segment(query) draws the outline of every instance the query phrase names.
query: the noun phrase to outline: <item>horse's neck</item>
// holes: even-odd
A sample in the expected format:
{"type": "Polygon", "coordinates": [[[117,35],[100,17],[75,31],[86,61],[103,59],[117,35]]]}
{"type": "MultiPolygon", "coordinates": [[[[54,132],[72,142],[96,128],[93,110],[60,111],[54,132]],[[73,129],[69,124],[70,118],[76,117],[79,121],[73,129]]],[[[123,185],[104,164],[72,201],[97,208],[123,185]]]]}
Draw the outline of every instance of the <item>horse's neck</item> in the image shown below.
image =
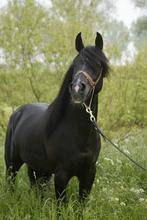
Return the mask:
{"type": "MultiPolygon", "coordinates": [[[[90,117],[86,111],[85,107],[83,106],[77,106],[71,103],[70,100],[69,94],[67,92],[66,96],[61,99],[58,100],[58,96],[56,99],[50,107],[49,107],[47,115],[47,119],[46,124],[47,122],[46,131],[47,135],[50,136],[57,126],[61,121],[63,119],[68,117],[69,118],[69,122],[79,124],[80,128],[82,126],[86,128],[91,127],[90,117]]],[[[92,110],[93,114],[97,120],[98,104],[98,100],[97,96],[95,96],[92,105],[92,110]]]]}
{"type": "MultiPolygon", "coordinates": [[[[82,124],[84,128],[85,125],[87,129],[87,126],[90,127],[91,127],[90,115],[86,112],[86,109],[84,105],[80,105],[72,104],[70,101],[69,103],[66,110],[65,115],[66,119],[67,117],[71,123],[76,123],[78,125],[79,123],[80,127],[82,124]]],[[[93,97],[93,99],[91,109],[95,118],[97,119],[98,105],[98,97],[97,95],[93,97]]]]}
{"type": "Polygon", "coordinates": [[[46,113],[46,124],[47,122],[46,129],[47,135],[50,136],[52,132],[53,132],[64,116],[65,112],[66,107],[67,109],[67,105],[69,97],[68,91],[67,94],[63,97],[57,97],[54,101],[49,107],[46,113]]]}

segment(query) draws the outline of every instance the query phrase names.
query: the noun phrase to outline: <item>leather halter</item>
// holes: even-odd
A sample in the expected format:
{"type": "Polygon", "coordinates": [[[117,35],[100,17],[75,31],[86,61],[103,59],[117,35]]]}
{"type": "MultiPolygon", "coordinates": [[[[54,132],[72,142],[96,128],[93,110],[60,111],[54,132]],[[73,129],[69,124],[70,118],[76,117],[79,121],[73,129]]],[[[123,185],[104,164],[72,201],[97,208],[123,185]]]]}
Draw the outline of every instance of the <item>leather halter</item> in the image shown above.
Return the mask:
{"type": "Polygon", "coordinates": [[[77,72],[76,75],[80,74],[81,73],[85,76],[92,88],[96,88],[95,87],[99,81],[101,77],[102,73],[102,68],[99,76],[97,80],[95,82],[92,78],[87,72],[83,71],[82,70],[77,72]]]}
{"type": "Polygon", "coordinates": [[[83,104],[89,109],[91,109],[91,106],[94,94],[95,88],[100,79],[102,75],[102,70],[103,70],[102,68],[99,76],[97,80],[95,82],[88,73],[82,70],[77,72],[76,75],[80,74],[81,73],[84,75],[91,86],[92,88],[92,92],[89,104],[88,107],[84,102],[83,104]]]}

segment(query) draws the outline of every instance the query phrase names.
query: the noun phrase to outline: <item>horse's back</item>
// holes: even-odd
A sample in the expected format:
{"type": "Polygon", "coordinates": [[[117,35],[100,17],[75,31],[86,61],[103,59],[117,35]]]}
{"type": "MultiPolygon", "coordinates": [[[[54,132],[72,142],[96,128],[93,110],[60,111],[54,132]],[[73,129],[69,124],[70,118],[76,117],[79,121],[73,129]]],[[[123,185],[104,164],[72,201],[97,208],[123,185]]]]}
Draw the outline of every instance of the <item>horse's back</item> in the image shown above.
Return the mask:
{"type": "Polygon", "coordinates": [[[20,111],[25,114],[30,114],[35,113],[33,114],[37,113],[39,114],[40,112],[40,114],[44,112],[46,109],[47,111],[47,109],[49,105],[46,103],[34,103],[30,104],[27,104],[19,107],[14,113],[14,114],[20,111]]]}
{"type": "Polygon", "coordinates": [[[19,118],[20,120],[24,120],[28,118],[38,117],[44,114],[44,113],[47,109],[48,108],[48,104],[44,103],[31,103],[33,104],[28,104],[21,106],[17,109],[16,110],[13,114],[15,118],[16,117],[17,118],[19,114],[20,117],[19,118]]]}
{"type": "Polygon", "coordinates": [[[27,131],[35,130],[42,125],[45,120],[42,119],[45,118],[45,113],[48,108],[48,104],[44,103],[34,103],[32,104],[27,104],[19,107],[12,115],[10,120],[12,120],[14,125],[15,131],[15,133],[22,133],[22,132],[26,134],[28,133],[27,131]]]}

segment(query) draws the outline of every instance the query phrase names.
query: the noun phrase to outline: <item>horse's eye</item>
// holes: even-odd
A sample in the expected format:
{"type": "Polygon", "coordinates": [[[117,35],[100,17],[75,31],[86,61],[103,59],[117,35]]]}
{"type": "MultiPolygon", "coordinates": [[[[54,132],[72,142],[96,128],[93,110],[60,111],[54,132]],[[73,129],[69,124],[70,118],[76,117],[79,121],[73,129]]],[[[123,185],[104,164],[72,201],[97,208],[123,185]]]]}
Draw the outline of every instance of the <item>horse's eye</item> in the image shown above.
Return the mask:
{"type": "Polygon", "coordinates": [[[84,83],[81,83],[81,91],[84,91],[86,87],[84,83]]]}

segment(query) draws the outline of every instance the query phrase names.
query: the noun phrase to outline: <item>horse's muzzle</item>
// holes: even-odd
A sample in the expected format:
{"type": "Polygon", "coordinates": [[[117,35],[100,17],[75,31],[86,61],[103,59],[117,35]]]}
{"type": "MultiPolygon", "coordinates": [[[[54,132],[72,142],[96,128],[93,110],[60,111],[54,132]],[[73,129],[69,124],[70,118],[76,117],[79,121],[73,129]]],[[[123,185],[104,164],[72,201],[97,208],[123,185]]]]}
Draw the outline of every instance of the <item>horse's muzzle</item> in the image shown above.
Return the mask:
{"type": "Polygon", "coordinates": [[[70,91],[72,102],[76,104],[80,104],[84,102],[85,100],[85,91],[86,85],[82,82],[78,82],[80,83],[71,83],[70,87],[70,91]]]}

